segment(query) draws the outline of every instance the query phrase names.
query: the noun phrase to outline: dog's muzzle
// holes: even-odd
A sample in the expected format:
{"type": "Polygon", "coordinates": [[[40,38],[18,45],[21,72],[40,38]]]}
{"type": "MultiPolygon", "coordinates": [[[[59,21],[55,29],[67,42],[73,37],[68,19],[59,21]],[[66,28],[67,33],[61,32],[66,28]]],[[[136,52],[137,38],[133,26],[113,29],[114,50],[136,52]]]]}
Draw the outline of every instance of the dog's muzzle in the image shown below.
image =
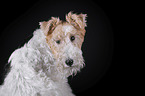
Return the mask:
{"type": "Polygon", "coordinates": [[[73,64],[73,59],[69,59],[71,58],[68,59],[64,62],[69,66],[71,67],[73,64]]]}

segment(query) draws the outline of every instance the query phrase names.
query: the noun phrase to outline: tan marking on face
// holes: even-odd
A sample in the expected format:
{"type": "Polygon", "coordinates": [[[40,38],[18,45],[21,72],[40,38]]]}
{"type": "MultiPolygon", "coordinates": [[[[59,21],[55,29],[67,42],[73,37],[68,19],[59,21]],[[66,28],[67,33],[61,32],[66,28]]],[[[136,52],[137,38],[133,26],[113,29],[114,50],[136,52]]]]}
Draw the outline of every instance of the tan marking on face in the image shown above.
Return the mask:
{"type": "Polygon", "coordinates": [[[53,34],[48,35],[46,38],[48,44],[51,50],[55,57],[56,58],[62,57],[61,56],[63,52],[64,47],[68,45],[70,43],[74,46],[80,48],[81,51],[81,47],[84,40],[84,36],[85,30],[79,30],[75,28],[75,27],[70,24],[66,22],[64,23],[62,23],[56,26],[56,27],[52,33],[53,34]],[[75,38],[75,40],[73,41],[70,40],[71,36],[74,36],[75,38]],[[56,43],[56,41],[57,41],[60,40],[60,44],[56,43]]]}

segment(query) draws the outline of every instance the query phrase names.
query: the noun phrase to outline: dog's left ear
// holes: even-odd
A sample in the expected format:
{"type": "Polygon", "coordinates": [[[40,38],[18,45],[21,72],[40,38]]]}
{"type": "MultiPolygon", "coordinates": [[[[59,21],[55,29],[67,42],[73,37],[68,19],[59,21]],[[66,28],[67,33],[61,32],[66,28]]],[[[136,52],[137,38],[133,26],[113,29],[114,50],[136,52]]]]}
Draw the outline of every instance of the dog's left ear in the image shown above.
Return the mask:
{"type": "Polygon", "coordinates": [[[67,16],[66,14],[66,21],[78,29],[85,29],[86,25],[87,27],[86,20],[87,14],[78,14],[80,15],[75,14],[71,13],[73,12],[69,12],[67,16]]]}

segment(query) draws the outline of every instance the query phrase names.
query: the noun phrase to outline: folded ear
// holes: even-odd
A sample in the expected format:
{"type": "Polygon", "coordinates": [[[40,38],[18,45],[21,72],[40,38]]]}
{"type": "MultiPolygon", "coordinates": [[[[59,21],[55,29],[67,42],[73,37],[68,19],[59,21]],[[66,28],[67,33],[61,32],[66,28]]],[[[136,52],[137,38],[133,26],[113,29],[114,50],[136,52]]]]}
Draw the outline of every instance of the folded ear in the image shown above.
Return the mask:
{"type": "Polygon", "coordinates": [[[87,14],[78,14],[80,15],[75,14],[71,13],[73,12],[69,12],[67,16],[66,14],[66,21],[71,24],[75,27],[77,28],[84,29],[87,25],[86,24],[86,20],[87,14]]]}
{"type": "Polygon", "coordinates": [[[44,21],[39,23],[40,27],[46,36],[52,33],[56,26],[61,23],[60,19],[58,18],[52,17],[51,20],[47,21],[44,21]]]}

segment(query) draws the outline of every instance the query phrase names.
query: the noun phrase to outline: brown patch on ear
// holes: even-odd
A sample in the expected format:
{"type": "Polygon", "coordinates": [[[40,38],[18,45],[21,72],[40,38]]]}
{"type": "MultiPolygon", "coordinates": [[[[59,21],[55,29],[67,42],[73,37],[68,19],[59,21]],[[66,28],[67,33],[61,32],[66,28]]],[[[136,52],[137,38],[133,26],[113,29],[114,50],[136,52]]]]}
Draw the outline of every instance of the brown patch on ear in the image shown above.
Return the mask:
{"type": "Polygon", "coordinates": [[[86,20],[87,14],[82,14],[76,15],[78,14],[74,14],[71,12],[69,12],[67,16],[66,14],[66,21],[72,25],[76,28],[79,29],[84,30],[87,25],[86,24],[86,20]]]}
{"type": "Polygon", "coordinates": [[[50,35],[58,24],[62,23],[61,22],[59,18],[52,17],[51,20],[42,22],[39,23],[40,27],[46,36],[50,35]]]}

